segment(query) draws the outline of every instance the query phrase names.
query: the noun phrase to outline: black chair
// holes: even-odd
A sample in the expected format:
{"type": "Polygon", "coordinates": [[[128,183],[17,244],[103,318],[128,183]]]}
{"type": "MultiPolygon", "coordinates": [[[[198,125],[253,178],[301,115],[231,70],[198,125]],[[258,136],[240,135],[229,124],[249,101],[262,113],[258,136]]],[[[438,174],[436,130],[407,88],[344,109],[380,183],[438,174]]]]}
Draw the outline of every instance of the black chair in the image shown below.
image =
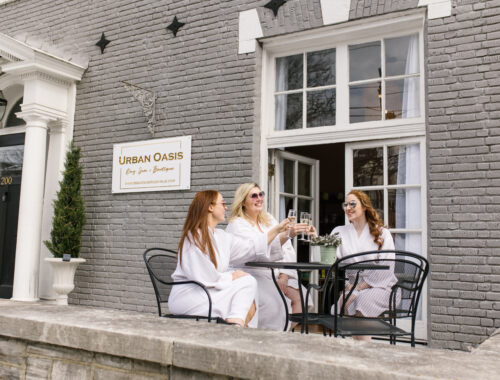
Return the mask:
{"type": "Polygon", "coordinates": [[[308,317],[306,309],[304,318],[306,323],[318,323],[331,332],[336,336],[389,336],[391,344],[395,344],[397,337],[410,336],[411,346],[415,347],[415,323],[420,298],[424,282],[428,274],[429,268],[428,261],[419,255],[410,252],[394,250],[364,252],[344,257],[336,261],[327,274],[322,287],[314,284],[309,285],[307,294],[312,288],[323,292],[321,311],[308,317]],[[386,293],[378,291],[373,287],[371,291],[356,299],[355,287],[363,283],[363,278],[368,275],[379,284],[387,281],[390,291],[386,293]],[[374,312],[378,315],[371,316],[355,315],[349,315],[349,308],[350,302],[358,302],[367,315],[374,312]],[[408,318],[411,322],[411,331],[406,331],[397,326],[397,320],[408,318]],[[333,305],[333,313],[329,313],[333,305]]]}
{"type": "Polygon", "coordinates": [[[195,281],[188,281],[174,282],[170,276],[175,270],[177,263],[177,252],[168,249],[158,248],[150,248],[144,252],[143,257],[150,277],[152,282],[155,293],[158,306],[158,313],[160,317],[205,320],[212,322],[227,324],[227,322],[221,318],[217,317],[212,317],[212,301],[209,293],[203,284],[195,281]],[[168,299],[172,286],[181,284],[194,284],[203,289],[207,296],[208,310],[208,316],[184,315],[178,315],[162,312],[162,304],[166,304],[168,310],[168,299]]]}

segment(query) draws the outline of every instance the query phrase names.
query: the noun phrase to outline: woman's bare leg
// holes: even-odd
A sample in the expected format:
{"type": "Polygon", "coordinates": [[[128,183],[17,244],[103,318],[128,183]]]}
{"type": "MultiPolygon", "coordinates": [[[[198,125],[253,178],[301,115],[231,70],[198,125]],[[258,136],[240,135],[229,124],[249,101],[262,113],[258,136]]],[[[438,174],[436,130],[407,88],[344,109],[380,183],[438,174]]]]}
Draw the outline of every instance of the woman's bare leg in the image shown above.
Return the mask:
{"type": "Polygon", "coordinates": [[[234,318],[227,318],[225,321],[231,324],[239,325],[240,327],[244,327],[244,321],[242,319],[234,318]]]}
{"type": "Polygon", "coordinates": [[[256,309],[255,300],[252,304],[246,317],[245,323],[245,327],[248,327],[249,322],[252,320],[255,315],[256,311],[256,309]]]}
{"type": "MultiPolygon", "coordinates": [[[[301,303],[299,290],[289,286],[288,285],[284,293],[286,297],[290,299],[291,301],[291,305],[292,313],[301,313],[302,311],[302,307],[301,303]]],[[[295,328],[297,324],[297,322],[292,322],[291,325],[291,329],[295,328]]]]}

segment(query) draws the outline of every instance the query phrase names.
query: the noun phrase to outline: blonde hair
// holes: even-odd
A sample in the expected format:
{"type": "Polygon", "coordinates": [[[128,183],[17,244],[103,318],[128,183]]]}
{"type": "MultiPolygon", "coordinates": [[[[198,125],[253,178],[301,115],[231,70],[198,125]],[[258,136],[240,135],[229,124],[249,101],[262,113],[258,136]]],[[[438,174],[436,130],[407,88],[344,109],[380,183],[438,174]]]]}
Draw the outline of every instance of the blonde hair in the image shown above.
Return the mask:
{"type": "MultiPolygon", "coordinates": [[[[249,192],[255,187],[261,189],[259,185],[255,183],[244,183],[239,186],[235,192],[233,203],[231,205],[231,212],[229,222],[233,221],[239,217],[243,218],[250,222],[253,226],[254,221],[249,217],[245,211],[244,203],[249,192]]],[[[271,219],[266,211],[261,210],[257,216],[257,222],[267,227],[271,224],[271,219]]]]}

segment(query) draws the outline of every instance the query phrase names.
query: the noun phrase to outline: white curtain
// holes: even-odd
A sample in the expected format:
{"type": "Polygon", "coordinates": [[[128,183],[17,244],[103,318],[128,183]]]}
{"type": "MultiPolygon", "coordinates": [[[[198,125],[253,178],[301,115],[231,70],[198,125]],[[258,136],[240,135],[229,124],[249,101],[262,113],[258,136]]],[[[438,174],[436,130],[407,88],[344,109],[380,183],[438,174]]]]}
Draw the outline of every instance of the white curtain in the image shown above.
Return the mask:
{"type": "MultiPolygon", "coordinates": [[[[404,82],[402,112],[402,118],[411,118],[420,116],[419,89],[419,77],[412,77],[410,78],[405,78],[404,82]]],[[[410,36],[405,69],[405,74],[419,73],[418,40],[418,34],[410,36]]]]}
{"type": "MultiPolygon", "coordinates": [[[[276,106],[275,123],[275,130],[286,130],[287,100],[287,95],[278,95],[276,97],[275,108],[276,106]]],[[[276,91],[278,92],[287,90],[288,76],[288,60],[285,58],[281,59],[276,59],[276,74],[277,78],[276,85],[277,86],[276,91]]]]}
{"type": "MultiPolygon", "coordinates": [[[[420,187],[415,189],[401,189],[397,190],[396,197],[395,211],[396,215],[395,228],[410,229],[417,229],[421,228],[421,192],[420,187]]],[[[405,184],[420,185],[420,149],[418,144],[399,146],[398,168],[397,181],[398,184],[405,184]]],[[[398,248],[421,254],[421,233],[409,233],[404,235],[404,243],[400,242],[398,248]]]]}
{"type": "MultiPolygon", "coordinates": [[[[279,162],[279,191],[282,192],[284,191],[284,159],[280,157],[279,162]]],[[[280,195],[279,204],[279,221],[283,220],[287,217],[286,212],[286,208],[285,197],[282,195],[280,195]]]]}

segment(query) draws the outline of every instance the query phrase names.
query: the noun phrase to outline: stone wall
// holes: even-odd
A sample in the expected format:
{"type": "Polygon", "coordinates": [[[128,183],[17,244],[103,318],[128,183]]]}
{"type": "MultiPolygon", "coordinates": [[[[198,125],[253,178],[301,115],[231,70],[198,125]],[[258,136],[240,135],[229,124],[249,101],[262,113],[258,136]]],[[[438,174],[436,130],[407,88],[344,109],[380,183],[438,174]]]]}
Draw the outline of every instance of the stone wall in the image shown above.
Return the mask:
{"type": "Polygon", "coordinates": [[[415,379],[471,379],[491,380],[499,378],[500,364],[497,359],[500,352],[500,334],[494,336],[473,353],[410,347],[402,344],[391,346],[387,343],[369,343],[312,334],[287,333],[156,317],[140,313],[75,306],[59,306],[0,301],[0,379],[7,379],[93,380],[136,379],[263,379],[289,380],[300,379],[382,379],[386,380],[415,379]]]}

